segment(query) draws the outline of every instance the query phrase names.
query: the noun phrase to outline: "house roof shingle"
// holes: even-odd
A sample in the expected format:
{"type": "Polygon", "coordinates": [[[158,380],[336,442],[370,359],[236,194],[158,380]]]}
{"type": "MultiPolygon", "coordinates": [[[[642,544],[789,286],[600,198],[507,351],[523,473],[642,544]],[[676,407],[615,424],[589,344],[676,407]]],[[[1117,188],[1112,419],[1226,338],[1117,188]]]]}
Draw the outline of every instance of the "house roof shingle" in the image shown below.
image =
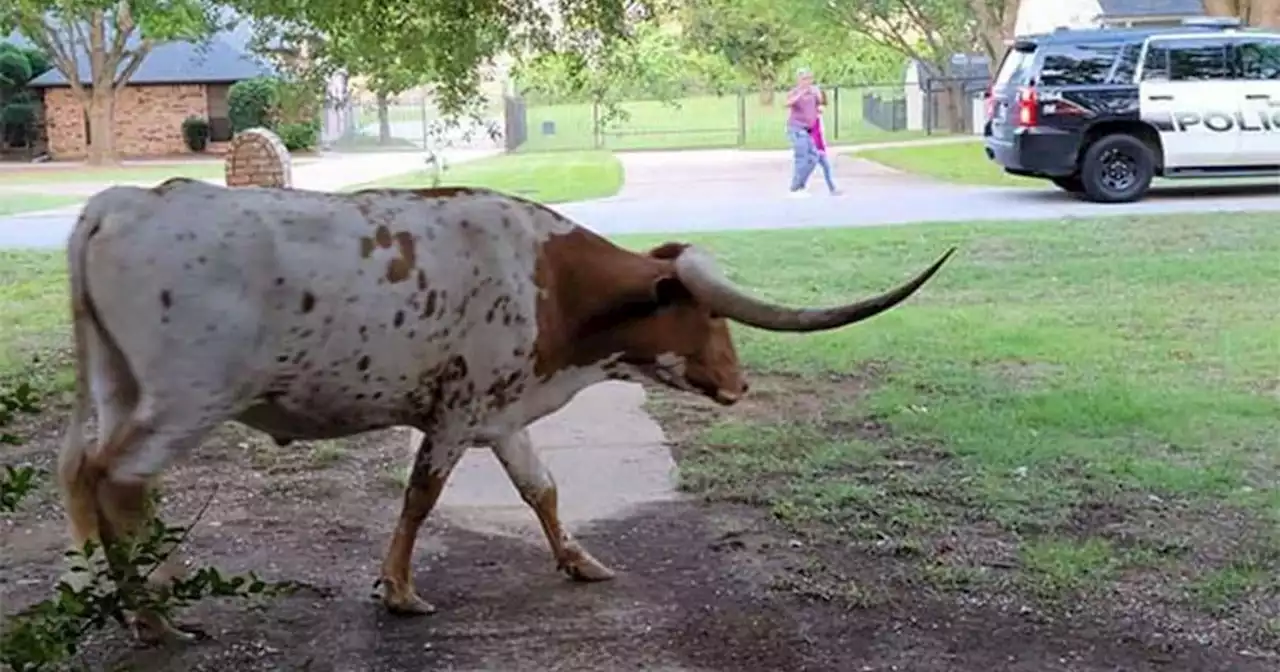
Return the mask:
{"type": "MultiPolygon", "coordinates": [[[[154,47],[137,70],[130,78],[129,84],[222,83],[275,74],[271,65],[248,50],[248,43],[252,36],[252,22],[246,17],[240,17],[226,9],[222,18],[236,21],[234,26],[200,42],[178,41],[163,43],[154,47]]],[[[55,67],[29,82],[31,87],[38,88],[68,85],[68,79],[55,67]]],[[[77,55],[79,80],[83,85],[91,82],[89,61],[86,49],[79,47],[77,55]]],[[[8,36],[7,41],[23,46],[35,46],[16,31],[8,36]]],[[[136,34],[130,37],[128,46],[136,46],[140,40],[136,34]]]]}
{"type": "MultiPolygon", "coordinates": [[[[129,84],[163,84],[232,82],[273,73],[269,65],[215,37],[206,43],[172,42],[156,45],[129,80],[129,84]]],[[[57,69],[51,69],[30,82],[30,86],[36,88],[68,85],[68,79],[57,69]]],[[[78,64],[80,83],[91,84],[88,58],[82,51],[78,64]]]]}
{"type": "Polygon", "coordinates": [[[1202,0],[1098,0],[1102,15],[1106,17],[1136,17],[1159,16],[1198,16],[1206,14],[1202,0]]]}

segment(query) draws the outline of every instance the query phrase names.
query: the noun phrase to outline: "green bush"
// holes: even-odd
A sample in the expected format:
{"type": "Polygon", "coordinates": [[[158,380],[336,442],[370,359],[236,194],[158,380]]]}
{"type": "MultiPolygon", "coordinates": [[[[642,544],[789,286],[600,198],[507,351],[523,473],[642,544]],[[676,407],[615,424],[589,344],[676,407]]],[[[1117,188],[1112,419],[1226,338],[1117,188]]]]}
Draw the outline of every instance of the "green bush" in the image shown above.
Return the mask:
{"type": "Polygon", "coordinates": [[[24,53],[14,48],[0,49],[0,91],[7,92],[15,90],[25,86],[33,77],[32,68],[30,60],[24,53]]]}
{"type": "Polygon", "coordinates": [[[33,102],[15,100],[0,107],[0,126],[14,126],[26,128],[36,122],[36,108],[33,102]]]}
{"type": "Polygon", "coordinates": [[[259,77],[238,82],[230,87],[228,94],[229,117],[233,133],[238,133],[251,128],[260,127],[275,130],[279,102],[279,82],[275,78],[259,77]]]}
{"type": "Polygon", "coordinates": [[[202,152],[206,149],[210,136],[210,128],[208,120],[199,116],[193,115],[186,118],[182,123],[182,133],[187,147],[194,152],[202,152]]]}
{"type": "Polygon", "coordinates": [[[307,122],[282,123],[277,130],[282,142],[289,151],[305,150],[314,148],[318,142],[320,127],[319,123],[312,121],[307,122]]]}

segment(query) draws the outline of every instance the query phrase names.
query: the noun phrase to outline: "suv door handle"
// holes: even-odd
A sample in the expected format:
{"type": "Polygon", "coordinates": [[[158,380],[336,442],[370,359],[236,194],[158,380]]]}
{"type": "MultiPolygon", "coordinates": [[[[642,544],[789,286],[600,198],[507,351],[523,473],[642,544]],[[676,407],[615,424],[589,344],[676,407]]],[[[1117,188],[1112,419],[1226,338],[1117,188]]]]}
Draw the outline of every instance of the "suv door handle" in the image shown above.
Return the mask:
{"type": "Polygon", "coordinates": [[[1152,95],[1148,96],[1148,100],[1158,100],[1162,101],[1167,100],[1172,100],[1175,98],[1171,95],[1152,95]]]}
{"type": "Polygon", "coordinates": [[[1248,94],[1244,97],[1249,100],[1270,100],[1270,95],[1266,94],[1248,94]]]}

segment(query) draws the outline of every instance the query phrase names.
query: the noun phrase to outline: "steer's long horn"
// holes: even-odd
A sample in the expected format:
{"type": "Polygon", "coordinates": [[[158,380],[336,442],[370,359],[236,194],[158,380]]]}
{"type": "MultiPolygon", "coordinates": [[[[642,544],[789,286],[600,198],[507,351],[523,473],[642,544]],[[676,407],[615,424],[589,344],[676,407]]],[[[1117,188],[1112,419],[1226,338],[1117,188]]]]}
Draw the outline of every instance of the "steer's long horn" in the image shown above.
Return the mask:
{"type": "Polygon", "coordinates": [[[767,302],[748,294],[736,286],[721,273],[711,257],[690,246],[675,259],[675,272],[691,293],[723,317],[752,326],[773,331],[804,332],[834,329],[867,319],[891,308],[908,298],[931,278],[957,249],[953,246],[928,268],[911,280],[885,293],[847,305],[822,308],[793,308],[767,302]]]}

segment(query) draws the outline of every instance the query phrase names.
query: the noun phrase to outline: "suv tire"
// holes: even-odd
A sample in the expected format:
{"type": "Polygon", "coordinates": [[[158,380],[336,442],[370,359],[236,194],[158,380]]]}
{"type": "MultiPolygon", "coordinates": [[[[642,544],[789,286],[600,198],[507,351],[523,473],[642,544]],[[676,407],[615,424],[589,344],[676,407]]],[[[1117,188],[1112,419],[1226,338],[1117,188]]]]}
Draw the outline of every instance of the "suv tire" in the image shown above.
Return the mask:
{"type": "Polygon", "coordinates": [[[1065,191],[1072,193],[1080,193],[1084,191],[1084,187],[1079,175],[1065,177],[1054,177],[1050,179],[1054,184],[1065,191]]]}
{"type": "Polygon", "coordinates": [[[1084,192],[1089,200],[1106,203],[1119,203],[1136,201],[1145,195],[1154,176],[1155,168],[1155,158],[1153,152],[1141,139],[1128,134],[1118,133],[1105,136],[1092,143],[1085,151],[1081,165],[1080,178],[1084,192]]]}

